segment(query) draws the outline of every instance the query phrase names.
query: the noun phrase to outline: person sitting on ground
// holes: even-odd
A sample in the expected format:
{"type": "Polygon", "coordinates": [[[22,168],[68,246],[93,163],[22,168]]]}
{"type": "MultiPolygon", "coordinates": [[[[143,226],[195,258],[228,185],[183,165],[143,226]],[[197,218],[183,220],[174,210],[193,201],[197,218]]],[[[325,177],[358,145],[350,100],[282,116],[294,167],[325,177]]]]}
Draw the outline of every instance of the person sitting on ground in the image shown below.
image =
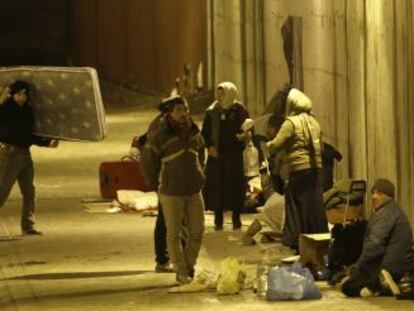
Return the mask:
{"type": "MultiPolygon", "coordinates": [[[[265,172],[261,176],[263,193],[265,197],[266,201],[260,214],[256,216],[242,237],[242,244],[246,246],[257,244],[253,237],[264,228],[262,227],[268,227],[270,231],[263,234],[262,241],[270,242],[281,235],[283,230],[285,214],[285,206],[284,189],[287,178],[287,171],[286,156],[284,152],[280,152],[269,159],[269,173],[265,172]]],[[[275,137],[284,121],[282,117],[273,116],[269,118],[266,131],[268,137],[275,137]]]]}
{"type": "Polygon", "coordinates": [[[375,183],[372,189],[371,195],[374,212],[369,220],[364,238],[362,254],[355,264],[350,270],[350,275],[343,280],[341,287],[342,292],[347,296],[351,297],[381,295],[387,294],[398,295],[400,290],[395,282],[402,278],[404,274],[410,271],[413,263],[412,245],[413,240],[411,227],[406,215],[400,205],[394,200],[395,194],[395,187],[393,183],[387,179],[380,178],[375,183]]]}
{"type": "Polygon", "coordinates": [[[263,235],[262,242],[269,242],[275,239],[279,235],[280,237],[282,232],[284,221],[284,213],[285,207],[284,196],[278,192],[274,192],[265,203],[262,212],[256,216],[246,231],[243,235],[242,240],[242,244],[246,246],[255,245],[256,241],[254,240],[254,236],[261,231],[263,227],[268,227],[270,231],[263,235]]]}

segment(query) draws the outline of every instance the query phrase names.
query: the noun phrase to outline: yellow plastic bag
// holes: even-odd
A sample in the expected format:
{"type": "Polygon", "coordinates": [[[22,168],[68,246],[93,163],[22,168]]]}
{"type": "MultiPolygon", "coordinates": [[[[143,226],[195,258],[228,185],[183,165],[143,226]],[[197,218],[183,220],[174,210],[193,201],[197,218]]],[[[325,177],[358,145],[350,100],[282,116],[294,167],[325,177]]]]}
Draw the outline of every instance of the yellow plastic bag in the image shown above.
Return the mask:
{"type": "Polygon", "coordinates": [[[246,277],[245,267],[234,257],[228,257],[220,262],[220,273],[217,284],[217,292],[220,294],[236,294],[243,288],[246,277]]]}

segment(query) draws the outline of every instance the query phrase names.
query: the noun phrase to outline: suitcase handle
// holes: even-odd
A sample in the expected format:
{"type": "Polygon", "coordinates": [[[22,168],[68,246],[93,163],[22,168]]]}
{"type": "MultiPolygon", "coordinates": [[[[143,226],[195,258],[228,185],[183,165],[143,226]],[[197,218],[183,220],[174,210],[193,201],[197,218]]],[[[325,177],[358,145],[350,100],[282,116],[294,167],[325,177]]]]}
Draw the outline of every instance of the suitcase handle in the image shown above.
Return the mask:
{"type": "Polygon", "coordinates": [[[365,180],[355,180],[351,182],[348,193],[346,206],[345,208],[343,224],[345,226],[347,219],[348,215],[348,210],[349,208],[351,195],[356,192],[362,192],[364,196],[363,205],[365,205],[366,184],[365,180]]]}

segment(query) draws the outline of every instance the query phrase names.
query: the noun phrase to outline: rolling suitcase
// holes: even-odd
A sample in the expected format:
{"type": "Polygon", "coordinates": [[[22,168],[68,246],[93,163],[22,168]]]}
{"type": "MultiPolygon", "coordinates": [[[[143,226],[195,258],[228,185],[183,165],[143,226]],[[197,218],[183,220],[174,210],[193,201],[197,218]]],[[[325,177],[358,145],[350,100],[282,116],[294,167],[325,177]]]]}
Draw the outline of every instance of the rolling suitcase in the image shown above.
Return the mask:
{"type": "Polygon", "coordinates": [[[101,163],[99,168],[100,186],[100,193],[103,198],[116,198],[117,194],[116,191],[121,189],[128,190],[133,190],[148,191],[142,174],[140,168],[139,161],[133,160],[131,157],[127,156],[118,161],[106,162],[101,163]]]}

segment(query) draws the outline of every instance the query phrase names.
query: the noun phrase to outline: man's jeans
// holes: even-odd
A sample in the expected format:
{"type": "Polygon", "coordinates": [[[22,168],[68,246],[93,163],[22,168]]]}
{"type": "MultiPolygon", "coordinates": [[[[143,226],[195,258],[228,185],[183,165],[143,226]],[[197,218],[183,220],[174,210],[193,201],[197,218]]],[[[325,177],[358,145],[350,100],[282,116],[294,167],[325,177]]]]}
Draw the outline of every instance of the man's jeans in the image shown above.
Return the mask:
{"type": "MultiPolygon", "coordinates": [[[[158,213],[156,221],[154,232],[154,246],[156,258],[155,257],[156,264],[163,265],[169,262],[170,260],[167,250],[167,245],[166,238],[167,232],[164,217],[162,211],[161,203],[158,207],[158,213]]],[[[184,226],[184,223],[181,229],[181,243],[183,250],[186,244],[186,240],[188,236],[188,232],[184,226]]]]}
{"type": "Polygon", "coordinates": [[[177,270],[177,274],[187,276],[192,273],[200,250],[204,228],[204,204],[201,192],[190,196],[175,196],[159,194],[159,198],[161,203],[167,230],[167,246],[170,257],[177,270]],[[187,224],[188,236],[186,246],[182,248],[180,240],[181,232],[183,221],[187,224]]]}
{"type": "Polygon", "coordinates": [[[19,186],[23,199],[23,204],[21,218],[21,226],[22,230],[28,230],[33,227],[35,190],[34,184],[34,166],[29,148],[23,148],[1,143],[0,144],[0,208],[5,203],[16,180],[18,181],[19,186]]]}

